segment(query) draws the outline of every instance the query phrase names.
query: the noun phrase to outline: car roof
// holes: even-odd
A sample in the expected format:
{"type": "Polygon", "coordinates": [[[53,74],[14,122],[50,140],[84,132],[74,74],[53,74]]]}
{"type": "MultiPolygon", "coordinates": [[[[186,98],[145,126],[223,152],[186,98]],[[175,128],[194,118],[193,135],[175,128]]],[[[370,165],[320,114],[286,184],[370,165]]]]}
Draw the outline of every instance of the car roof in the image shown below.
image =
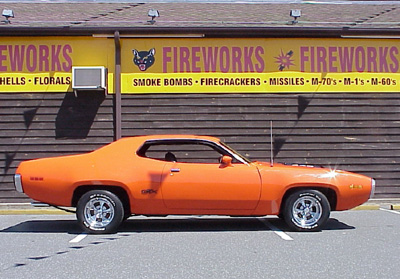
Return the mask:
{"type": "Polygon", "coordinates": [[[95,151],[96,154],[104,154],[109,152],[113,153],[116,149],[124,150],[128,150],[132,148],[137,150],[147,142],[151,141],[166,140],[195,140],[213,142],[217,142],[221,141],[217,138],[208,136],[190,135],[147,135],[149,136],[144,136],[124,137],[107,145],[100,148],[95,151]]]}
{"type": "Polygon", "coordinates": [[[144,136],[124,137],[105,146],[99,149],[104,152],[110,148],[116,148],[118,145],[118,148],[138,148],[145,143],[150,141],[167,140],[194,140],[214,142],[218,142],[221,140],[217,138],[209,136],[191,135],[148,135],[144,136]]]}
{"type": "Polygon", "coordinates": [[[210,136],[194,135],[188,135],[184,134],[186,135],[153,135],[141,136],[122,138],[121,140],[139,141],[142,142],[153,140],[175,140],[173,139],[180,140],[187,140],[185,139],[192,140],[197,140],[216,141],[220,141],[218,138],[210,136]]]}

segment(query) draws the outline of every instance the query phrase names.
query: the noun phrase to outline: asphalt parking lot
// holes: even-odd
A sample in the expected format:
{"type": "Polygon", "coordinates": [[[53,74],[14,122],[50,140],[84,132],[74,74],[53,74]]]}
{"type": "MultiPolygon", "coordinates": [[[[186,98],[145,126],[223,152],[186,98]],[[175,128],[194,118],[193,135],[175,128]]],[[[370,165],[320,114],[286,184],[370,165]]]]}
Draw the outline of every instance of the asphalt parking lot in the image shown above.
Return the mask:
{"type": "Polygon", "coordinates": [[[343,212],[333,212],[329,221],[323,231],[311,233],[290,232],[282,220],[275,217],[253,218],[209,217],[181,217],[173,216],[162,218],[131,217],[120,229],[118,233],[109,235],[87,235],[81,232],[75,221],[75,215],[0,215],[0,278],[300,278],[396,278],[400,272],[400,210],[355,210],[343,212]]]}

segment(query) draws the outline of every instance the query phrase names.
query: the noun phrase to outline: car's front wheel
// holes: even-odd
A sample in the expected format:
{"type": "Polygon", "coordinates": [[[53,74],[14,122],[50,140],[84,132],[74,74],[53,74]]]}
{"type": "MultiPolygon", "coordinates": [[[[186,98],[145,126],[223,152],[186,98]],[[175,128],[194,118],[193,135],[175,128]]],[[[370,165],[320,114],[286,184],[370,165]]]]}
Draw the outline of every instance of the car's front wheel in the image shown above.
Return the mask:
{"type": "Polygon", "coordinates": [[[322,226],[326,223],[330,215],[330,205],[326,197],[320,191],[304,189],[303,190],[299,190],[291,194],[286,200],[283,210],[283,217],[290,228],[299,231],[315,231],[320,230],[322,226]]]}
{"type": "Polygon", "coordinates": [[[84,194],[79,200],[77,205],[76,216],[81,227],[86,231],[92,233],[111,233],[115,232],[123,220],[124,216],[124,208],[122,203],[118,196],[108,191],[102,190],[93,190],[84,194]]]}

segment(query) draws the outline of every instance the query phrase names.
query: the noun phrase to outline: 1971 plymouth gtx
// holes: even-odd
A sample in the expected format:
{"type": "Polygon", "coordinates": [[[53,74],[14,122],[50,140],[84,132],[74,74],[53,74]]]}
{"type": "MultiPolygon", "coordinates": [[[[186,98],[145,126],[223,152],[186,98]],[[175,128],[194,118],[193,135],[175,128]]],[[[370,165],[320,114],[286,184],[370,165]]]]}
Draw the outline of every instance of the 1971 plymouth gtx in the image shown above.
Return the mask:
{"type": "Polygon", "coordinates": [[[106,233],[115,232],[123,220],[132,215],[161,216],[170,215],[208,215],[253,216],[278,215],[285,220],[292,230],[311,231],[320,230],[328,219],[331,210],[341,211],[355,207],[367,201],[374,193],[375,181],[369,177],[344,171],[319,167],[293,166],[249,161],[215,137],[185,135],[126,137],[87,154],[30,160],[20,163],[15,175],[15,186],[18,191],[24,193],[35,200],[56,206],[76,207],[77,220],[85,230],[92,233],[106,233]]]}

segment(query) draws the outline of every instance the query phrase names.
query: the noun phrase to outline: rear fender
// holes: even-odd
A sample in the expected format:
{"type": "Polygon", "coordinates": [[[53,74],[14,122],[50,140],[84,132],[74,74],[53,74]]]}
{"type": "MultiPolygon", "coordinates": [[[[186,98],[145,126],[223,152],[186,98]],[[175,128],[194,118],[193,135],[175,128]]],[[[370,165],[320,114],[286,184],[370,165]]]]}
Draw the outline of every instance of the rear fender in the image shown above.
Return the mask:
{"type": "Polygon", "coordinates": [[[90,185],[81,185],[75,189],[73,193],[71,202],[71,206],[76,207],[79,200],[83,195],[89,191],[94,190],[103,190],[111,192],[118,196],[123,204],[125,213],[130,214],[131,212],[131,201],[129,191],[124,187],[117,185],[92,184],[90,185]]]}

